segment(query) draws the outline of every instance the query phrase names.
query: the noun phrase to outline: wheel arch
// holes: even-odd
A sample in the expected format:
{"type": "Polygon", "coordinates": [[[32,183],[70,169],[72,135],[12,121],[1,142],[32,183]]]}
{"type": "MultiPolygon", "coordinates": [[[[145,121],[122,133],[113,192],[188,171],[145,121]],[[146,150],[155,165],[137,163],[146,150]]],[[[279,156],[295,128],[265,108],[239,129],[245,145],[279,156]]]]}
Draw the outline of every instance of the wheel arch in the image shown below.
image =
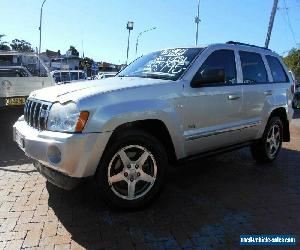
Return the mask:
{"type": "Polygon", "coordinates": [[[290,140],[290,135],[289,122],[287,116],[286,109],[284,107],[281,107],[274,109],[271,113],[269,117],[268,122],[269,122],[272,117],[276,117],[276,116],[280,118],[283,124],[283,141],[285,142],[289,142],[290,140]]]}
{"type": "Polygon", "coordinates": [[[148,133],[153,136],[161,142],[165,149],[167,154],[168,160],[171,164],[177,162],[177,156],[173,140],[171,136],[167,127],[163,121],[156,119],[147,119],[145,120],[139,120],[122,124],[117,127],[116,128],[113,132],[107,144],[108,145],[114,141],[120,133],[124,132],[126,130],[139,130],[148,133]]]}

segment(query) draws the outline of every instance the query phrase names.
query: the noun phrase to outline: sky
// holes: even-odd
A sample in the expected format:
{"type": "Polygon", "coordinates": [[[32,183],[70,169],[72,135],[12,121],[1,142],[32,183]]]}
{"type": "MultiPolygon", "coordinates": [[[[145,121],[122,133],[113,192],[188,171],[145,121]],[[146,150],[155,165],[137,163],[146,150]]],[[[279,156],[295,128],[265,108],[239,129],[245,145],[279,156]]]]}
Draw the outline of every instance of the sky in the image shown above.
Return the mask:
{"type": "MultiPolygon", "coordinates": [[[[195,45],[195,36],[196,28],[194,20],[197,12],[197,0],[68,0],[47,0],[43,9],[42,42],[42,51],[47,49],[64,52],[72,45],[76,47],[80,53],[92,58],[96,61],[105,61],[120,64],[126,62],[126,56],[128,33],[126,27],[127,21],[134,21],[134,26],[130,39],[129,62],[136,57],[135,50],[136,40],[139,33],[153,27],[158,28],[142,35],[139,40],[138,55],[146,54],[157,49],[191,45],[195,45]]],[[[263,46],[265,41],[273,0],[200,0],[199,44],[221,43],[231,40],[263,46]]],[[[0,34],[7,35],[3,40],[10,42],[13,38],[23,39],[31,43],[35,49],[39,44],[39,17],[42,0],[0,0],[1,13],[0,18],[0,34]]],[[[284,54],[292,48],[300,46],[300,0],[279,0],[278,10],[276,16],[272,35],[269,47],[280,54],[284,54]]]]}

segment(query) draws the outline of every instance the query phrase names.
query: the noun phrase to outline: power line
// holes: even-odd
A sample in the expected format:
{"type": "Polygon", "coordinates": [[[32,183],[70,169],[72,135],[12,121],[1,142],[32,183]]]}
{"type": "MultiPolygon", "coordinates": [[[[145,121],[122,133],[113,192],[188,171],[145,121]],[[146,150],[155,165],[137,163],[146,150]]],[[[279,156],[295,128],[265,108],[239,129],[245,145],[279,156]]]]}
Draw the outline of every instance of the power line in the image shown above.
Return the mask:
{"type": "Polygon", "coordinates": [[[281,10],[282,9],[278,9],[281,14],[282,18],[286,25],[285,26],[285,32],[287,33],[289,31],[287,27],[288,26],[286,18],[284,14],[281,10]]]}
{"type": "Polygon", "coordinates": [[[286,0],[283,0],[284,4],[284,9],[286,14],[287,20],[286,18],[288,26],[290,30],[294,41],[297,47],[298,44],[296,40],[294,31],[292,26],[291,23],[289,14],[286,2],[286,0]]]}

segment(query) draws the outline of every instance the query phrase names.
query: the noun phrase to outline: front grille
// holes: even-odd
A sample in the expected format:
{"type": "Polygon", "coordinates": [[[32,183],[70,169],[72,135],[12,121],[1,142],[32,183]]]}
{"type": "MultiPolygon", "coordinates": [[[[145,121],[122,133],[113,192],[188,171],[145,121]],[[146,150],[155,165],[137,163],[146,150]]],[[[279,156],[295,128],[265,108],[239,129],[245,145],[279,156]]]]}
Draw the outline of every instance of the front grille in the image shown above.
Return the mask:
{"type": "Polygon", "coordinates": [[[41,101],[37,100],[27,99],[24,109],[24,118],[28,125],[39,130],[45,130],[47,125],[47,120],[49,112],[50,106],[51,108],[51,103],[41,101]]]}

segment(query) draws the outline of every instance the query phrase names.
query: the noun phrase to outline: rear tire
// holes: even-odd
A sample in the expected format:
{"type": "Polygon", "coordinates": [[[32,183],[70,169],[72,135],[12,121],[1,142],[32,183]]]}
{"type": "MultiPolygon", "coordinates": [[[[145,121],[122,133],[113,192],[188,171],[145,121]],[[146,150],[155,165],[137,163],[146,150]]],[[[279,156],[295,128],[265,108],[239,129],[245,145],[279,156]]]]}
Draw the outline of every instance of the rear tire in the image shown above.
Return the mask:
{"type": "Polygon", "coordinates": [[[96,182],[100,190],[106,201],[114,206],[122,208],[139,208],[145,206],[157,196],[161,190],[163,186],[168,162],[166,153],[160,141],[151,135],[142,131],[134,130],[118,134],[107,147],[103,155],[96,174],[96,182]]]}
{"type": "Polygon", "coordinates": [[[272,117],[269,121],[266,127],[262,138],[257,142],[251,146],[251,152],[254,159],[259,163],[269,163],[275,160],[277,157],[281,149],[283,138],[283,125],[281,119],[278,117],[272,117]]]}

